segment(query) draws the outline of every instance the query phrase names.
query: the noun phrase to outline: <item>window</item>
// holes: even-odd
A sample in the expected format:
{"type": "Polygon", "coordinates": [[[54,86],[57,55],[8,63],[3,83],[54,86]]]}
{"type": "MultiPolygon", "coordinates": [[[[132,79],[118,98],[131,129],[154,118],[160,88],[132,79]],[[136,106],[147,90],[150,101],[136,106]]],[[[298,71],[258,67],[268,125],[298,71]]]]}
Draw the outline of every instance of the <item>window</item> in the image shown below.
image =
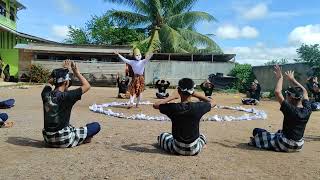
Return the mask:
{"type": "Polygon", "coordinates": [[[10,7],[10,19],[13,21],[15,21],[16,17],[15,19],[15,11],[13,7],[10,7]]]}
{"type": "Polygon", "coordinates": [[[5,16],[6,16],[6,3],[0,0],[0,15],[5,16]]]}

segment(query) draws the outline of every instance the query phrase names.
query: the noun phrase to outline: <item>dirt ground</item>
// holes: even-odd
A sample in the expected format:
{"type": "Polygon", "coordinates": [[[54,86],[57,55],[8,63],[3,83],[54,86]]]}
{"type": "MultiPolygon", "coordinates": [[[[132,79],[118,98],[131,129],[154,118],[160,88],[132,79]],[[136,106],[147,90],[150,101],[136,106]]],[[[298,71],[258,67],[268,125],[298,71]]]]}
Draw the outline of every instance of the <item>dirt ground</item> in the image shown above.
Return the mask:
{"type": "MultiPolygon", "coordinates": [[[[93,88],[83,96],[81,101],[76,104],[72,112],[71,123],[76,126],[82,126],[92,121],[98,121],[102,126],[102,130],[93,140],[91,144],[82,145],[71,149],[61,149],[45,148],[42,138],[43,119],[42,104],[40,93],[43,87],[37,86],[26,89],[12,88],[0,88],[1,99],[16,98],[16,106],[9,110],[0,110],[8,113],[11,120],[15,121],[15,126],[10,129],[0,129],[0,179],[320,179],[320,112],[312,114],[306,129],[305,136],[306,143],[302,152],[296,153],[281,153],[259,150],[246,146],[253,128],[258,127],[274,131],[281,129],[283,116],[280,112],[278,103],[273,101],[264,101],[257,107],[268,112],[268,119],[261,121],[227,122],[201,122],[201,131],[208,137],[208,145],[198,156],[192,157],[175,156],[164,153],[155,146],[157,136],[162,132],[171,130],[171,122],[142,121],[128,120],[113,118],[91,112],[87,109],[89,105],[116,101],[115,97],[117,90],[113,88],[93,88]]],[[[216,94],[215,98],[218,104],[238,106],[242,95],[236,94],[216,94]]],[[[137,110],[114,109],[114,111],[122,111],[131,114],[139,111],[152,115],[161,115],[150,106],[144,106],[137,110]]],[[[241,115],[242,113],[223,110],[212,110],[211,114],[225,115],[230,114],[241,115]]],[[[144,95],[144,100],[156,101],[153,97],[155,90],[147,90],[144,95]]]]}

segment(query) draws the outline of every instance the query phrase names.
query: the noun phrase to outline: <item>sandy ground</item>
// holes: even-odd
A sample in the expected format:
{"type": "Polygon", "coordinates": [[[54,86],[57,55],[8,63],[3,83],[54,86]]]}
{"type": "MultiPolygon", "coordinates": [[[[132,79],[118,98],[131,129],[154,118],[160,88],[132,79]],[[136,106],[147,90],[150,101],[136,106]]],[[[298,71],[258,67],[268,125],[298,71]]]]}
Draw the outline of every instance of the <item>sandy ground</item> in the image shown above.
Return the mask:
{"type": "MultiPolygon", "coordinates": [[[[94,103],[102,103],[115,101],[116,89],[108,88],[92,88],[90,92],[82,97],[82,101],[77,103],[72,114],[71,123],[76,126],[81,126],[92,121],[96,121],[102,124],[102,131],[93,140],[91,144],[82,145],[72,149],[59,149],[45,148],[42,139],[43,115],[40,94],[42,87],[40,86],[27,89],[9,88],[0,88],[2,99],[14,97],[17,102],[16,106],[9,110],[1,110],[1,112],[7,112],[12,120],[16,123],[12,129],[0,129],[0,179],[277,179],[320,179],[320,113],[313,113],[305,132],[306,143],[302,152],[296,153],[279,153],[259,150],[246,146],[253,128],[260,127],[275,131],[282,127],[282,115],[279,111],[279,105],[272,101],[263,101],[258,108],[266,111],[269,115],[268,119],[263,121],[229,122],[201,122],[201,129],[208,139],[208,147],[197,156],[188,157],[168,155],[155,147],[156,137],[163,131],[171,131],[171,122],[140,121],[117,119],[88,111],[88,106],[94,103]]],[[[219,94],[215,95],[218,104],[225,105],[239,105],[241,95],[229,94],[219,94]]],[[[139,111],[155,115],[160,113],[145,105],[139,111]]],[[[156,101],[153,97],[155,90],[147,90],[143,98],[152,101],[156,101]]],[[[240,115],[239,112],[213,110],[210,114],[233,114],[240,115]]],[[[133,114],[135,110],[113,109],[117,111],[123,111],[133,114]]]]}

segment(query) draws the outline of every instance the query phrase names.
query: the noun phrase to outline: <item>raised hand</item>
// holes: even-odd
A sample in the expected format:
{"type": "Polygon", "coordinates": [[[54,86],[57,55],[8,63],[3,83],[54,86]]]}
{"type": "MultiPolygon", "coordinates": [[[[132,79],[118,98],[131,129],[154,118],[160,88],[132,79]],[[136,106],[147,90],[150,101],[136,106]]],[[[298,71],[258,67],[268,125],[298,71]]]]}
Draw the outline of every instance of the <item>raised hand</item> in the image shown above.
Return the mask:
{"type": "Polygon", "coordinates": [[[275,65],[274,68],[274,72],[276,76],[277,79],[283,78],[282,71],[281,67],[279,65],[275,65]]]}
{"type": "Polygon", "coordinates": [[[71,69],[71,63],[70,59],[68,59],[64,61],[63,64],[63,68],[70,69],[71,69]]]}
{"type": "Polygon", "coordinates": [[[286,77],[287,75],[288,80],[293,81],[295,79],[294,76],[294,71],[288,71],[286,72],[285,73],[286,77]]]}
{"type": "Polygon", "coordinates": [[[73,61],[71,61],[71,68],[74,73],[75,74],[80,73],[79,70],[78,65],[73,61]]]}
{"type": "Polygon", "coordinates": [[[119,52],[118,51],[114,51],[114,54],[119,55],[119,52]]]}

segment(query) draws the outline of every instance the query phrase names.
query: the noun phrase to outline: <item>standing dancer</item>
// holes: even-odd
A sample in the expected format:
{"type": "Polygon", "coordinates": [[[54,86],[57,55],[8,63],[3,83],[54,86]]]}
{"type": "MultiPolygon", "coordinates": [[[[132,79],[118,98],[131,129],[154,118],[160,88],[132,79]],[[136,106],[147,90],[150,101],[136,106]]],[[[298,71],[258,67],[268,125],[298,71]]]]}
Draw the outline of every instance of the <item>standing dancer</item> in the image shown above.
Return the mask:
{"type": "Polygon", "coordinates": [[[137,99],[136,107],[138,107],[141,100],[141,94],[144,90],[145,86],[144,81],[144,76],[143,76],[145,68],[146,63],[149,62],[149,61],[153,55],[154,54],[151,54],[147,55],[145,59],[142,59],[142,56],[139,49],[135,48],[134,50],[134,54],[135,60],[129,60],[125,58],[116,51],[115,54],[119,56],[120,59],[131,66],[134,73],[133,79],[132,79],[129,87],[130,97],[129,104],[129,108],[131,108],[134,103],[135,96],[137,99]]]}

